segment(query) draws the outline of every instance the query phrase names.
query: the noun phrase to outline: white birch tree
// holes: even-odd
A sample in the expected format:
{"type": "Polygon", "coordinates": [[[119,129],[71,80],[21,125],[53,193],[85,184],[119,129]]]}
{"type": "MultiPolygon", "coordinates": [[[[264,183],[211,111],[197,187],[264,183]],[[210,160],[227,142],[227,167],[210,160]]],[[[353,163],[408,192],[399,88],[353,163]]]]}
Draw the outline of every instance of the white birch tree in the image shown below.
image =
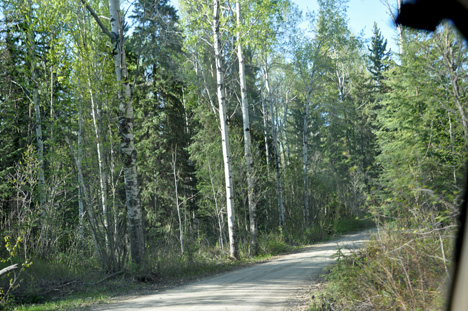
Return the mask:
{"type": "Polygon", "coordinates": [[[215,59],[217,86],[217,92],[220,127],[222,142],[223,157],[225,176],[226,198],[228,229],[230,245],[230,256],[237,259],[239,258],[237,243],[236,228],[234,204],[234,194],[231,164],[231,157],[229,145],[229,135],[226,120],[226,110],[225,93],[222,50],[220,35],[220,5],[219,0],[213,0],[213,20],[212,24],[213,34],[213,44],[215,59]]]}
{"type": "Polygon", "coordinates": [[[250,250],[252,255],[256,255],[257,251],[257,235],[256,212],[257,214],[256,202],[254,196],[254,188],[255,186],[251,144],[249,108],[246,79],[245,74],[245,66],[243,54],[242,39],[241,41],[242,35],[240,29],[242,25],[241,5],[239,0],[236,3],[236,21],[238,29],[237,34],[237,51],[239,67],[239,73],[243,122],[244,146],[244,154],[247,177],[248,205],[249,211],[250,233],[250,250]]]}
{"type": "Polygon", "coordinates": [[[120,13],[120,0],[109,0],[109,7],[111,31],[103,24],[100,18],[91,7],[87,4],[85,0],[80,0],[93,17],[100,27],[103,32],[110,38],[113,45],[112,51],[114,58],[115,74],[119,87],[117,96],[118,98],[120,115],[119,118],[119,129],[121,141],[120,149],[123,162],[127,212],[129,225],[130,251],[132,259],[136,264],[142,264],[144,259],[144,236],[143,213],[140,201],[137,171],[136,152],[134,144],[133,123],[134,118],[133,113],[133,109],[132,96],[128,73],[125,51],[124,38],[122,23],[122,17],[120,13]]]}

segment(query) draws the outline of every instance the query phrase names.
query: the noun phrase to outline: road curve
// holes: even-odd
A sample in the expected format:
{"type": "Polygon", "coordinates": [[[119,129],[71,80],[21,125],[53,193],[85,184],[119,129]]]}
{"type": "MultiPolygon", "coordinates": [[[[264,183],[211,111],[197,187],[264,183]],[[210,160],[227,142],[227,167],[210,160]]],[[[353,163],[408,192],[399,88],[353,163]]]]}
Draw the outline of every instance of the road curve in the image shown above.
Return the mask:
{"type": "Polygon", "coordinates": [[[365,231],[360,233],[347,235],[335,240],[310,246],[298,253],[281,256],[277,259],[264,263],[208,278],[175,288],[157,293],[143,296],[99,307],[94,310],[130,311],[139,310],[147,311],[152,310],[177,311],[246,310],[287,310],[288,304],[298,291],[312,282],[317,278],[322,269],[334,261],[330,256],[334,254],[339,246],[343,249],[353,249],[362,247],[368,239],[370,231],[365,231]]]}

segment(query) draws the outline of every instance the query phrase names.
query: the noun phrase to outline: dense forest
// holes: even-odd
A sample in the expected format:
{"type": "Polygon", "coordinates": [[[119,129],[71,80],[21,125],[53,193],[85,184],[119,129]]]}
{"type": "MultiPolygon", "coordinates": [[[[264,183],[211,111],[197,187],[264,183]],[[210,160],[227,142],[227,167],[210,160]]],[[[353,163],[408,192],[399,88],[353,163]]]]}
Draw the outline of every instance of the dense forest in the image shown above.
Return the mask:
{"type": "MultiPolygon", "coordinates": [[[[398,51],[390,51],[376,23],[370,39],[349,31],[346,0],[318,0],[319,8],[316,12],[301,12],[290,0],[180,0],[180,13],[166,0],[138,0],[122,3],[117,0],[0,0],[0,226],[3,266],[20,263],[16,273],[54,264],[70,270],[90,269],[110,274],[125,270],[139,274],[164,269],[164,258],[183,258],[192,263],[204,253],[234,260],[268,253],[280,243],[299,245],[342,231],[359,228],[373,220],[383,232],[365,256],[382,256],[379,247],[404,251],[404,271],[421,275],[394,282],[429,303],[439,284],[422,279],[443,277],[450,266],[450,247],[462,189],[468,140],[467,73],[467,45],[448,23],[432,34],[398,27],[398,51]],[[423,261],[435,271],[420,274],[423,261]],[[420,254],[414,265],[410,263],[412,253],[420,254]]],[[[386,288],[376,279],[361,287],[371,296],[386,288]]],[[[396,271],[398,262],[390,259],[380,261],[396,271]]],[[[400,298],[390,289],[391,300],[400,298]]]]}

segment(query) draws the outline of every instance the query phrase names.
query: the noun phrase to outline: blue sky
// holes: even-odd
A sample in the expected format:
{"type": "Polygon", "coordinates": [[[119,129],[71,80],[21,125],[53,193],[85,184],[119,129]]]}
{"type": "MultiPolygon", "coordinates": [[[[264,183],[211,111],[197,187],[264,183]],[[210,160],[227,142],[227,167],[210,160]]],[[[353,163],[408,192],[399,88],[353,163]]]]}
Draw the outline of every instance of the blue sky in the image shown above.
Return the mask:
{"type": "MultiPolygon", "coordinates": [[[[382,34],[388,41],[387,47],[392,49],[393,52],[399,52],[396,43],[396,39],[397,33],[390,16],[384,4],[382,4],[380,0],[349,0],[348,5],[348,15],[350,30],[355,34],[359,34],[362,30],[366,38],[370,38],[372,35],[373,24],[375,21],[381,30],[382,34]]],[[[319,8],[316,0],[292,0],[292,2],[296,3],[302,11],[306,12],[308,10],[315,11],[319,8]]],[[[173,5],[178,8],[178,0],[169,0],[173,5]]]]}
{"type": "MultiPolygon", "coordinates": [[[[398,51],[395,38],[396,40],[397,33],[387,9],[381,1],[377,0],[349,0],[347,14],[348,12],[349,25],[353,34],[358,34],[363,31],[366,38],[370,38],[372,35],[373,23],[376,22],[381,31],[383,36],[388,40],[388,47],[392,49],[392,51],[396,52],[398,51]]],[[[318,10],[318,5],[316,0],[291,0],[294,2],[304,11],[311,10],[318,10]]]]}

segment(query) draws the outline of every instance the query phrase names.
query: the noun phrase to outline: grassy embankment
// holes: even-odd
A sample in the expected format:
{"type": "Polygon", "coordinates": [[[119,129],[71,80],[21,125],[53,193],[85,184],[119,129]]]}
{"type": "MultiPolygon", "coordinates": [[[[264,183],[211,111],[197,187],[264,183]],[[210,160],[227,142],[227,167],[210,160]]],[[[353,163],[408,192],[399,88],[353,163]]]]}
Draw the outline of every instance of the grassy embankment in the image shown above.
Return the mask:
{"type": "MultiPolygon", "coordinates": [[[[315,228],[305,231],[286,230],[285,232],[262,234],[259,239],[259,256],[249,258],[246,243],[240,243],[241,259],[237,261],[229,259],[226,252],[217,246],[208,246],[200,243],[188,248],[184,257],[179,254],[177,246],[161,248],[149,251],[147,263],[144,268],[138,270],[129,268],[114,274],[106,274],[99,269],[95,258],[85,258],[75,254],[73,259],[65,255],[52,261],[32,260],[33,264],[22,273],[19,287],[9,295],[1,305],[0,309],[23,311],[66,310],[86,309],[95,304],[110,302],[112,297],[124,295],[138,295],[179,285],[185,282],[259,262],[267,260],[272,256],[298,250],[303,246],[332,238],[337,235],[364,229],[373,226],[372,222],[352,219],[345,219],[323,228],[315,228]]],[[[6,288],[8,284],[8,279],[4,277],[0,281],[0,286],[6,288]]]]}
{"type": "Polygon", "coordinates": [[[384,226],[375,234],[366,248],[345,256],[339,250],[336,255],[337,263],[327,269],[329,273],[324,276],[324,284],[312,296],[310,310],[317,311],[350,310],[442,310],[449,278],[450,264],[455,226],[428,228],[424,230],[414,230],[389,226],[384,226]]]}

